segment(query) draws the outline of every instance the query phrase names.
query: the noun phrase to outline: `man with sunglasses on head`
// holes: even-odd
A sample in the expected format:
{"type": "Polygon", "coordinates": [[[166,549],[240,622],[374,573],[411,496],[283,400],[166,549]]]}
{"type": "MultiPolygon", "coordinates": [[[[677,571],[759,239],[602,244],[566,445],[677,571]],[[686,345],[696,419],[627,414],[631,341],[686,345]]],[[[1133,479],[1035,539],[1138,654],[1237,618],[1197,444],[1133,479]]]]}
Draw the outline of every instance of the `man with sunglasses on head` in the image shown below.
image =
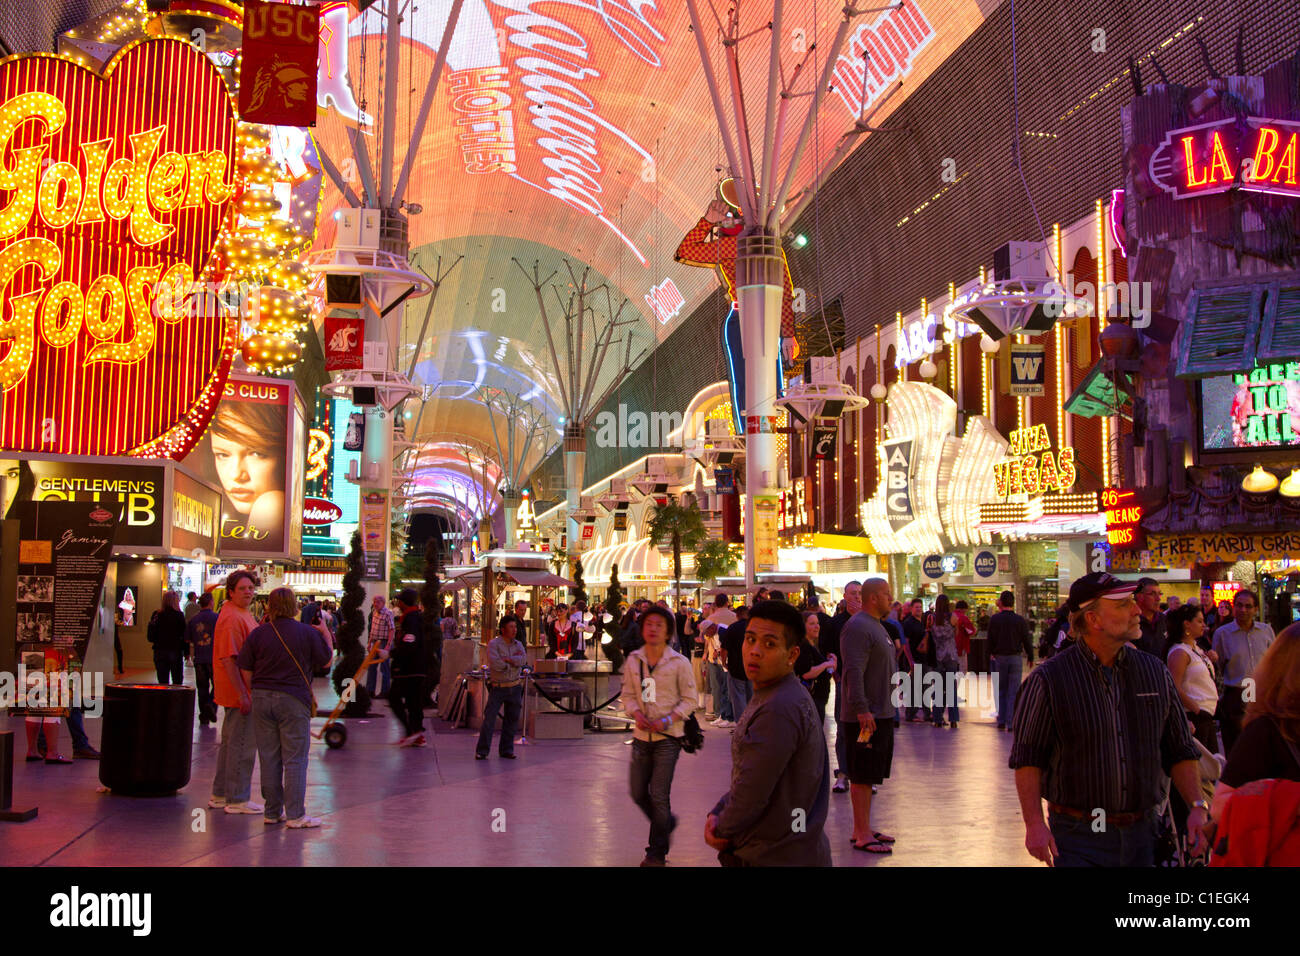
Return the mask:
{"type": "Polygon", "coordinates": [[[1076,642],[1035,669],[1021,687],[1014,725],[1015,740],[1010,758],[1026,828],[1026,849],[1049,866],[1153,866],[1157,829],[1157,808],[1164,800],[1167,775],[1189,807],[1190,853],[1195,856],[1202,850],[1209,809],[1201,791],[1198,755],[1179,696],[1164,661],[1127,645],[1140,636],[1139,609],[1133,595],[1136,586],[1100,571],[1074,581],[1069,593],[1070,631],[1076,642]]]}

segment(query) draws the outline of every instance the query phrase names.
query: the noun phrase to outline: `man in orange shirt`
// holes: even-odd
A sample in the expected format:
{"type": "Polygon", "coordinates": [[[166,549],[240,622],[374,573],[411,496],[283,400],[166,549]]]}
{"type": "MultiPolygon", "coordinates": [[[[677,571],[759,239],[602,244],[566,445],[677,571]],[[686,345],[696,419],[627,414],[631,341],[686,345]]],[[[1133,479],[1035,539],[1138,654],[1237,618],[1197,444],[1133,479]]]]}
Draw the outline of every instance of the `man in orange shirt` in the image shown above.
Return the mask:
{"type": "Polygon", "coordinates": [[[249,610],[256,590],[256,580],[251,572],[238,569],[228,577],[226,584],[227,598],[221,609],[214,631],[213,674],[215,703],[224,710],[216,772],[208,807],[214,809],[222,808],[229,814],[261,814],[264,807],[250,802],[251,780],[256,754],[251,695],[237,667],[236,659],[245,639],[258,624],[249,610]]]}

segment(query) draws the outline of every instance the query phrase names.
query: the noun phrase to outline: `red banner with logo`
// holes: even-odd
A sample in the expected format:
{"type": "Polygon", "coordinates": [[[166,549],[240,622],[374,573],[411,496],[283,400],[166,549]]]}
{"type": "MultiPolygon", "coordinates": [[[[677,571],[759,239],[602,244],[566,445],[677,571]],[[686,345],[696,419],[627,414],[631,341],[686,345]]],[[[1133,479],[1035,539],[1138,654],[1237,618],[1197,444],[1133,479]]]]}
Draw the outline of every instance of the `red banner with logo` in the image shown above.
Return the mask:
{"type": "Polygon", "coordinates": [[[320,18],[319,7],[247,0],[244,5],[242,62],[240,68],[239,111],[244,122],[301,127],[315,126],[320,18]]]}
{"type": "Polygon", "coordinates": [[[363,368],[364,335],[364,320],[360,318],[326,317],[324,321],[325,359],[327,371],[351,370],[363,368]]]}

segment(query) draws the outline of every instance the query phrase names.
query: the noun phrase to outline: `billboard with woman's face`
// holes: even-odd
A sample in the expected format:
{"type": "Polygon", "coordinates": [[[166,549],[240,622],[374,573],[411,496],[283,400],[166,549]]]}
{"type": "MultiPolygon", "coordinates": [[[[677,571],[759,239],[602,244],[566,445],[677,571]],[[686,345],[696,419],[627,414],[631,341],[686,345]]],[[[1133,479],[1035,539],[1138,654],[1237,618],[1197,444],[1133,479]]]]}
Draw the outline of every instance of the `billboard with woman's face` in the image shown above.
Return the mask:
{"type": "Polygon", "coordinates": [[[291,539],[289,478],[300,473],[302,449],[292,439],[299,430],[292,421],[298,408],[292,382],[273,379],[230,375],[223,396],[204,437],[184,463],[223,491],[218,552],[221,556],[266,559],[291,557],[301,547],[291,539]]]}

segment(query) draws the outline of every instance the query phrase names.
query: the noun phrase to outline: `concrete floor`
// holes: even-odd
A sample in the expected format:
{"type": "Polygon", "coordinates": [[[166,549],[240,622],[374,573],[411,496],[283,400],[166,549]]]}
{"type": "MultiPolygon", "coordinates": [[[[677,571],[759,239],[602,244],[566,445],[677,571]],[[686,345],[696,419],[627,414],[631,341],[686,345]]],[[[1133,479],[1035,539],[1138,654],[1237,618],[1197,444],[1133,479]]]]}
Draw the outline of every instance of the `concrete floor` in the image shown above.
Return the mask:
{"type": "MultiPolygon", "coordinates": [[[[648,824],[627,795],[629,750],[624,733],[587,734],[582,740],[542,741],[518,748],[519,760],[473,760],[475,732],[453,729],[435,719],[428,749],[398,749],[398,723],[387,713],[382,718],[348,722],[348,744],[337,752],[313,741],[308,776],[308,812],[324,819],[319,830],[297,831],[263,825],[261,816],[232,816],[204,809],[215,764],[217,732],[195,726],[191,783],[172,798],[128,798],[100,792],[96,761],[79,760],[67,767],[23,762],[25,739],[20,718],[0,724],[16,733],[15,806],[39,805],[38,819],[22,824],[0,823],[0,864],[57,866],[310,865],[627,866],[640,863],[648,824]]],[[[850,848],[851,812],[848,795],[832,794],[827,830],[835,866],[1036,866],[1025,850],[1012,773],[1006,766],[1011,738],[972,714],[957,731],[907,723],[898,732],[892,776],[873,801],[873,827],[898,837],[894,854],[876,857],[850,848]]],[[[671,866],[715,866],[717,856],[703,841],[704,816],[729,783],[730,733],[707,727],[703,751],[679,759],[673,790],[673,811],[682,819],[669,859],[671,866]]],[[[99,720],[86,721],[92,741],[99,739],[99,720]]],[[[325,681],[317,681],[317,698],[327,707],[325,681]]],[[[65,728],[59,746],[70,752],[65,728]]],[[[261,802],[254,770],[254,800],[261,802]]]]}

